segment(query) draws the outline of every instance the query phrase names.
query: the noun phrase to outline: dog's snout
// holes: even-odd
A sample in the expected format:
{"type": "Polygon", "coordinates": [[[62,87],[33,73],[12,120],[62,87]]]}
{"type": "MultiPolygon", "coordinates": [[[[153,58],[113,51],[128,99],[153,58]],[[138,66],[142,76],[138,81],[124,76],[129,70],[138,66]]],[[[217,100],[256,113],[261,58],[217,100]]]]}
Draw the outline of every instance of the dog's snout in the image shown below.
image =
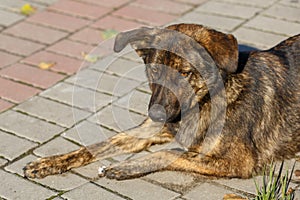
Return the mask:
{"type": "Polygon", "coordinates": [[[158,104],[155,104],[151,106],[148,112],[149,117],[154,121],[159,122],[165,122],[167,117],[166,111],[165,111],[164,107],[158,104]]]}

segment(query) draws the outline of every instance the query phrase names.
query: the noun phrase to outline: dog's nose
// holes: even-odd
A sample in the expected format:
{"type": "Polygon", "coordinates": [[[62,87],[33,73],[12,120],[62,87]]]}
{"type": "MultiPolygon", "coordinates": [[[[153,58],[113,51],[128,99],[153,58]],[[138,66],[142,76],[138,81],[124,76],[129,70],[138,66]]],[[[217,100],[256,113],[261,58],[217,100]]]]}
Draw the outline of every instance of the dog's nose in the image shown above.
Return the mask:
{"type": "Polygon", "coordinates": [[[151,106],[148,112],[149,117],[154,121],[159,122],[165,122],[166,120],[167,114],[166,116],[166,112],[164,108],[164,107],[158,104],[155,104],[151,106]]]}

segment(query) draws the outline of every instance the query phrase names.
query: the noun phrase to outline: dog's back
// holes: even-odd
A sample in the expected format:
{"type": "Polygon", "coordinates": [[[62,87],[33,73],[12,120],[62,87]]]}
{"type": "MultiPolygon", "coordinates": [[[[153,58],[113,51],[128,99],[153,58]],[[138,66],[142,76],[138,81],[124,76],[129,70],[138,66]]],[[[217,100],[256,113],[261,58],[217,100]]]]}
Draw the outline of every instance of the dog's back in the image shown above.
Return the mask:
{"type": "Polygon", "coordinates": [[[257,156],[257,160],[263,163],[267,160],[289,158],[293,157],[296,153],[300,151],[300,34],[282,42],[270,50],[253,52],[249,54],[247,61],[240,62],[245,64],[242,74],[246,74],[248,85],[246,88],[246,97],[242,100],[246,101],[244,109],[240,116],[235,116],[245,118],[248,122],[247,127],[243,127],[244,131],[248,133],[247,137],[253,141],[257,156]]]}

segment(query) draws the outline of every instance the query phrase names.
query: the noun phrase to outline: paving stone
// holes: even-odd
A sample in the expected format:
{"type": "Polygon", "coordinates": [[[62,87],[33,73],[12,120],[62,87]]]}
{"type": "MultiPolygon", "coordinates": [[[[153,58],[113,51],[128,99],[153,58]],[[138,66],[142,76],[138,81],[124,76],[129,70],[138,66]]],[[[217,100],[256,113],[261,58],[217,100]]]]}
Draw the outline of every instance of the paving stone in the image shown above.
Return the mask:
{"type": "MultiPolygon", "coordinates": [[[[290,174],[292,170],[293,165],[295,164],[295,166],[294,170],[300,169],[300,162],[296,159],[291,159],[289,160],[284,160],[284,164],[282,174],[285,174],[287,172],[290,174]]],[[[277,161],[275,164],[275,173],[278,174],[279,174],[279,170],[281,165],[281,161],[277,161]]],[[[292,179],[296,182],[300,181],[300,177],[295,175],[295,173],[292,174],[292,179]]]]}
{"type": "Polygon", "coordinates": [[[120,162],[131,159],[132,157],[136,155],[140,155],[142,156],[150,153],[144,152],[140,152],[142,153],[134,154],[123,154],[116,156],[115,155],[112,159],[115,161],[120,162]]]}
{"type": "Polygon", "coordinates": [[[273,17],[278,19],[282,19],[291,21],[300,22],[299,11],[299,9],[297,8],[290,7],[283,5],[278,5],[278,4],[271,7],[262,13],[265,15],[273,17]]]}
{"type": "Polygon", "coordinates": [[[104,166],[108,166],[112,163],[111,162],[106,160],[102,160],[100,161],[99,161],[89,164],[85,166],[73,169],[75,172],[80,174],[85,177],[89,178],[90,180],[94,180],[98,178],[99,178],[98,173],[98,171],[99,167],[104,166]]]}
{"type": "Polygon", "coordinates": [[[276,0],[263,0],[265,1],[257,0],[246,1],[234,0],[222,0],[222,1],[230,3],[234,3],[244,5],[252,6],[257,7],[266,8],[272,5],[276,0]]]}
{"type": "Polygon", "coordinates": [[[33,141],[42,143],[50,139],[64,130],[63,128],[53,124],[48,123],[39,119],[13,111],[14,110],[10,110],[0,115],[0,129],[10,132],[11,132],[19,136],[24,137],[28,139],[33,141]]]}
{"type": "Polygon", "coordinates": [[[50,63],[55,63],[51,69],[51,70],[64,73],[69,75],[73,74],[79,70],[81,66],[82,62],[82,61],[77,59],[49,52],[45,51],[39,51],[41,52],[37,52],[37,53],[25,58],[22,62],[32,65],[38,66],[41,62],[50,63]]]}
{"type": "Polygon", "coordinates": [[[82,145],[86,146],[94,144],[105,141],[106,140],[110,137],[114,136],[116,133],[110,130],[104,128],[96,124],[92,123],[88,121],[83,121],[71,129],[70,129],[61,135],[66,138],[67,138],[76,142],[82,145]]]}
{"type": "Polygon", "coordinates": [[[24,22],[25,23],[19,23],[3,31],[3,33],[9,34],[14,36],[39,42],[47,44],[51,44],[65,37],[68,33],[64,32],[48,28],[24,22]]]}
{"type": "Polygon", "coordinates": [[[12,160],[16,158],[24,153],[28,150],[36,146],[37,146],[37,144],[24,139],[19,138],[13,135],[0,131],[0,142],[1,140],[0,147],[0,156],[2,156],[10,160],[12,160]],[[11,145],[13,144],[18,144],[16,145],[11,145]]]}
{"type": "Polygon", "coordinates": [[[99,198],[107,200],[120,200],[124,199],[100,187],[90,183],[88,183],[86,184],[81,186],[77,188],[62,195],[62,197],[63,197],[70,200],[80,199],[84,199],[88,196],[89,199],[99,199],[99,198]]]}
{"type": "Polygon", "coordinates": [[[115,98],[109,95],[101,93],[75,85],[73,85],[65,83],[59,83],[53,87],[41,93],[41,97],[42,96],[55,100],[68,104],[68,105],[77,107],[87,111],[95,112],[99,110],[101,108],[111,103],[115,98]]]}
{"type": "Polygon", "coordinates": [[[124,19],[114,16],[109,15],[102,18],[100,19],[90,26],[94,27],[92,28],[105,29],[103,30],[108,29],[119,31],[122,31],[129,30],[143,26],[145,26],[141,23],[140,23],[124,19]]]}
{"type": "Polygon", "coordinates": [[[16,161],[9,165],[5,167],[5,170],[11,172],[11,173],[15,173],[21,176],[24,176],[23,169],[27,164],[38,159],[39,158],[33,155],[29,155],[21,159],[16,161]]]}
{"type": "Polygon", "coordinates": [[[163,150],[168,150],[175,149],[179,150],[183,152],[185,151],[181,145],[175,141],[172,141],[172,142],[160,145],[156,145],[152,146],[148,149],[150,152],[155,152],[163,150]]]}
{"type": "Polygon", "coordinates": [[[176,0],[176,1],[184,3],[186,3],[194,5],[199,5],[204,3],[208,0],[176,0]]]}
{"type": "Polygon", "coordinates": [[[190,12],[180,18],[176,20],[176,23],[193,23],[200,24],[222,31],[229,32],[233,30],[237,27],[244,22],[244,20],[235,18],[230,18],[222,16],[213,15],[195,12],[190,12]]]}
{"type": "Polygon", "coordinates": [[[53,85],[64,78],[66,76],[52,72],[34,67],[29,66],[24,64],[17,63],[13,65],[4,69],[0,70],[0,76],[1,76],[26,83],[31,85],[45,89],[53,85]]]}
{"type": "Polygon", "coordinates": [[[102,36],[103,31],[101,31],[91,28],[88,27],[88,28],[83,29],[73,34],[70,38],[72,40],[78,41],[84,43],[86,43],[92,45],[97,45],[101,43],[104,40],[102,36]]]}
{"type": "Polygon", "coordinates": [[[184,192],[185,191],[195,183],[195,180],[193,176],[186,173],[171,171],[165,171],[163,172],[157,172],[146,176],[145,178],[163,185],[164,187],[169,188],[180,193],[184,192]]]}
{"type": "Polygon", "coordinates": [[[54,200],[65,200],[65,199],[59,196],[58,196],[53,199],[54,200]]]}
{"type": "Polygon", "coordinates": [[[91,117],[88,120],[94,123],[96,123],[114,130],[117,131],[124,131],[139,125],[144,121],[146,117],[135,113],[131,112],[128,110],[115,106],[110,106],[108,107],[107,107],[95,114],[91,117]]]}
{"type": "Polygon", "coordinates": [[[200,6],[195,11],[207,13],[211,13],[233,17],[237,17],[239,18],[246,19],[250,18],[260,11],[262,9],[248,6],[244,6],[235,4],[224,3],[222,2],[208,1],[208,2],[200,6]]]}
{"type": "Polygon", "coordinates": [[[44,45],[39,44],[26,40],[1,34],[0,37],[0,49],[3,50],[20,55],[25,56],[27,56],[35,52],[44,47],[44,45]]]}
{"type": "Polygon", "coordinates": [[[273,33],[281,34],[289,36],[292,36],[298,34],[300,31],[300,24],[292,22],[284,21],[276,19],[263,16],[258,16],[256,17],[245,24],[242,26],[247,27],[254,28],[260,30],[273,33]]]}
{"type": "Polygon", "coordinates": [[[94,47],[90,45],[80,43],[68,40],[63,40],[59,42],[48,48],[47,50],[50,51],[64,55],[70,56],[73,57],[80,59],[83,59],[83,52],[87,54],[92,51],[94,47]]]}
{"type": "Polygon", "coordinates": [[[300,198],[300,190],[298,189],[299,190],[295,190],[295,198],[296,200],[300,198]]]}
{"type": "Polygon", "coordinates": [[[102,68],[99,68],[99,65],[93,65],[91,68],[99,69],[108,73],[115,74],[122,77],[125,77],[139,81],[146,81],[147,79],[145,72],[145,65],[140,63],[135,62],[123,59],[117,59],[108,66],[100,65],[102,68]]]}
{"type": "Polygon", "coordinates": [[[154,0],[150,1],[138,0],[134,2],[133,5],[141,7],[147,9],[155,10],[167,13],[178,15],[182,14],[192,9],[192,6],[191,6],[187,4],[175,3],[177,2],[166,0],[154,0]]]}
{"type": "Polygon", "coordinates": [[[61,12],[68,14],[77,16],[94,20],[106,14],[111,11],[111,9],[104,7],[93,5],[91,5],[84,3],[74,1],[66,0],[61,0],[48,7],[48,10],[51,10],[61,12]]]}
{"type": "Polygon", "coordinates": [[[65,15],[52,12],[48,11],[42,11],[44,12],[39,12],[27,18],[27,21],[40,24],[47,26],[48,26],[62,30],[69,31],[67,32],[72,32],[77,30],[85,26],[89,23],[89,21],[70,16],[65,15]]]}
{"type": "Polygon", "coordinates": [[[147,82],[143,83],[142,85],[137,88],[137,90],[139,90],[145,93],[147,93],[151,95],[152,93],[149,87],[149,83],[147,82]]]}
{"type": "Polygon", "coordinates": [[[12,0],[14,1],[8,0],[1,0],[0,8],[4,8],[2,9],[10,11],[15,12],[23,6],[24,4],[29,3],[34,7],[37,8],[38,11],[44,9],[44,6],[31,1],[32,0],[12,0]]]}
{"type": "Polygon", "coordinates": [[[191,200],[201,199],[202,200],[223,199],[224,195],[233,193],[232,191],[224,189],[225,188],[215,186],[215,185],[208,183],[204,183],[200,185],[199,185],[183,196],[184,199],[191,200]]]}
{"type": "Polygon", "coordinates": [[[160,183],[165,184],[171,183],[172,184],[184,185],[191,184],[193,181],[194,183],[194,177],[188,174],[180,172],[170,171],[167,171],[163,172],[157,172],[146,176],[148,180],[149,179],[154,180],[160,183]]]}
{"type": "Polygon", "coordinates": [[[61,137],[58,137],[41,146],[34,150],[34,154],[39,155],[37,156],[43,157],[62,154],[68,153],[75,150],[79,149],[79,146],[72,143],[68,141],[61,137]]]}
{"type": "Polygon", "coordinates": [[[285,39],[286,39],[286,37],[273,34],[259,31],[245,28],[240,28],[232,33],[238,39],[239,43],[240,44],[244,43],[247,44],[254,45],[254,47],[261,48],[269,48],[274,46],[285,39]]]}
{"type": "Polygon", "coordinates": [[[4,100],[2,99],[0,99],[0,113],[14,106],[15,104],[12,103],[4,100]]]}
{"type": "Polygon", "coordinates": [[[181,195],[179,194],[174,192],[155,185],[139,179],[122,181],[109,180],[105,178],[102,178],[95,182],[98,184],[104,187],[133,199],[137,200],[141,200],[148,199],[146,200],[169,199],[173,199],[181,195]]]}
{"type": "Polygon", "coordinates": [[[130,110],[140,113],[144,115],[147,115],[149,101],[151,96],[148,94],[135,90],[134,91],[121,98],[114,103],[113,104],[127,109],[130,110]]]}
{"type": "Polygon", "coordinates": [[[0,192],[0,196],[6,199],[11,199],[18,200],[29,199],[34,200],[47,199],[57,194],[50,190],[36,184],[32,183],[17,176],[3,171],[4,170],[0,170],[0,178],[1,176],[0,185],[1,183],[0,192]]]}
{"type": "Polygon", "coordinates": [[[233,179],[221,179],[214,181],[222,185],[242,191],[253,194],[256,194],[256,190],[255,181],[256,181],[258,185],[262,185],[262,180],[263,180],[262,176],[258,176],[258,177],[247,179],[243,179],[245,180],[235,178],[233,179]]]}
{"type": "Polygon", "coordinates": [[[15,108],[15,109],[43,119],[60,125],[66,127],[70,127],[76,123],[89,115],[89,113],[85,111],[74,108],[46,99],[39,97],[35,97],[31,99],[16,107],[15,108]]]}
{"type": "Polygon", "coordinates": [[[73,83],[93,90],[97,90],[97,91],[106,93],[111,94],[115,97],[116,96],[121,96],[127,93],[137,87],[140,83],[136,81],[127,79],[122,77],[119,77],[111,75],[101,72],[93,70],[86,69],[81,71],[76,74],[77,75],[66,80],[66,82],[73,83]]]}
{"type": "Polygon", "coordinates": [[[42,179],[37,179],[33,180],[41,184],[57,190],[62,190],[66,191],[67,190],[71,190],[80,186],[83,185],[89,181],[74,174],[68,172],[60,175],[56,175],[48,176],[42,179]]]}
{"type": "Polygon", "coordinates": [[[59,0],[30,0],[41,4],[50,5],[58,1],[59,0]]]}
{"type": "Polygon", "coordinates": [[[115,15],[123,17],[128,19],[132,19],[147,23],[155,26],[163,25],[170,22],[176,18],[176,16],[160,12],[148,10],[146,9],[130,5],[125,7],[124,7],[114,12],[113,15],[115,15]]]}
{"type": "Polygon", "coordinates": [[[0,78],[0,86],[1,84],[0,91],[0,97],[7,100],[11,101],[15,103],[19,103],[35,95],[40,92],[40,90],[29,86],[25,85],[9,80],[2,78],[0,78]]]}
{"type": "Polygon", "coordinates": [[[10,54],[3,52],[0,51],[0,61],[1,59],[0,69],[4,67],[14,63],[21,59],[21,57],[10,54]]]}
{"type": "Polygon", "coordinates": [[[0,158],[0,167],[6,164],[8,161],[2,158],[0,158]]]}
{"type": "MultiPolygon", "coordinates": [[[[132,49],[132,51],[130,51],[127,53],[121,56],[129,60],[131,60],[135,62],[142,63],[144,63],[141,57],[138,56],[136,52],[132,49]]],[[[128,46],[124,49],[128,48],[132,48],[129,46],[128,46]]]]}
{"type": "Polygon", "coordinates": [[[79,1],[87,3],[99,5],[111,8],[116,8],[126,4],[131,1],[129,0],[103,0],[99,1],[89,0],[79,0],[79,1]]]}
{"type": "Polygon", "coordinates": [[[280,4],[285,5],[292,7],[300,8],[300,4],[298,0],[281,0],[280,3],[280,4]]]}
{"type": "Polygon", "coordinates": [[[0,10],[0,25],[5,26],[6,26],[6,27],[18,22],[19,21],[25,18],[24,17],[24,16],[11,12],[6,11],[4,10],[0,10]]]}

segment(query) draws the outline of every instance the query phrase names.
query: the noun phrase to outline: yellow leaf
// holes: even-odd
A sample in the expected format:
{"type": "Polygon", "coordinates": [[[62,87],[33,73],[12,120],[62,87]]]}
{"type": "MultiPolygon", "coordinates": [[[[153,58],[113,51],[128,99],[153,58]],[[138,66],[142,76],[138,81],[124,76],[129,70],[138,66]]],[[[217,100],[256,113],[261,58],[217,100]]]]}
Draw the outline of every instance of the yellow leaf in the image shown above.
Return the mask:
{"type": "Polygon", "coordinates": [[[39,63],[38,67],[42,69],[46,69],[44,70],[51,68],[52,67],[57,63],[53,62],[43,62],[39,63]]]}
{"type": "Polygon", "coordinates": [[[247,200],[247,198],[244,198],[238,195],[234,194],[225,194],[223,198],[223,200],[247,200]]]}
{"type": "Polygon", "coordinates": [[[97,62],[100,58],[100,56],[99,55],[95,55],[87,54],[84,52],[81,53],[85,61],[92,63],[93,63],[97,62]]]}
{"type": "Polygon", "coordinates": [[[36,8],[32,6],[28,3],[27,3],[23,5],[20,10],[21,14],[28,16],[34,14],[36,12],[36,8]]]}
{"type": "Polygon", "coordinates": [[[101,34],[102,39],[109,39],[113,37],[118,34],[118,31],[111,29],[107,29],[109,30],[102,31],[101,34]]]}

